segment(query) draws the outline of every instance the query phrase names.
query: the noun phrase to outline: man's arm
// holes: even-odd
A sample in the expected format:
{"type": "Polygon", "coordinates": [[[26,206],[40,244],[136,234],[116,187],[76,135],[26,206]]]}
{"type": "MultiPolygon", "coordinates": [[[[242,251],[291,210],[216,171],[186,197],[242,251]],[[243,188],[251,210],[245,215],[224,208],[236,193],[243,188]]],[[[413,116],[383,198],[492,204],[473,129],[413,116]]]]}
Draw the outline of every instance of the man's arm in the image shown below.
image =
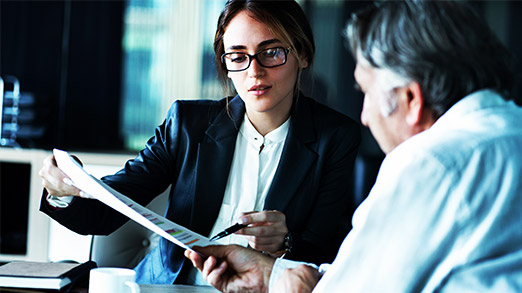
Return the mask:
{"type": "MultiPolygon", "coordinates": [[[[197,250],[200,254],[187,250],[184,255],[191,260],[193,264],[202,274],[205,279],[212,285],[221,291],[232,292],[252,291],[259,292],[267,292],[269,288],[269,283],[275,283],[270,280],[275,259],[267,256],[257,251],[237,245],[220,246],[197,247],[197,250]]],[[[301,268],[289,271],[282,275],[288,275],[280,280],[275,287],[279,287],[279,284],[283,284],[289,288],[313,288],[318,279],[319,274],[315,268],[301,268]],[[318,276],[311,279],[313,280],[308,279],[309,276],[318,276]]],[[[298,266],[303,263],[292,262],[291,267],[298,266]]],[[[291,262],[286,259],[285,262],[291,262]]]]}
{"type": "Polygon", "coordinates": [[[321,275],[317,269],[311,266],[302,264],[294,268],[285,270],[281,277],[277,281],[275,285],[270,287],[270,293],[307,293],[311,292],[319,280],[321,275]]]}
{"type": "Polygon", "coordinates": [[[216,245],[218,246],[198,247],[195,249],[201,254],[187,250],[184,255],[191,260],[194,266],[198,269],[209,284],[224,292],[241,292],[245,291],[262,292],[268,292],[268,285],[274,259],[251,249],[236,245],[216,245]]]}

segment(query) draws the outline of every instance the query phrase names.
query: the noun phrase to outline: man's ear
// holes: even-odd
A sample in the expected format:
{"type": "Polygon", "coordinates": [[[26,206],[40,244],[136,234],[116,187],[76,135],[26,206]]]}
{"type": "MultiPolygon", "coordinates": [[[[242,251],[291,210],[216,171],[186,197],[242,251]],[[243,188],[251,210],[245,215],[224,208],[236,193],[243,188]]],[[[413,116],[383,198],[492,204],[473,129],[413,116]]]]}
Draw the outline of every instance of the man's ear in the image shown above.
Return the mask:
{"type": "Polygon", "coordinates": [[[422,122],[423,117],[422,116],[423,114],[424,98],[418,82],[411,82],[406,88],[405,94],[406,96],[406,111],[407,111],[405,119],[407,124],[411,126],[415,126],[422,122]]]}

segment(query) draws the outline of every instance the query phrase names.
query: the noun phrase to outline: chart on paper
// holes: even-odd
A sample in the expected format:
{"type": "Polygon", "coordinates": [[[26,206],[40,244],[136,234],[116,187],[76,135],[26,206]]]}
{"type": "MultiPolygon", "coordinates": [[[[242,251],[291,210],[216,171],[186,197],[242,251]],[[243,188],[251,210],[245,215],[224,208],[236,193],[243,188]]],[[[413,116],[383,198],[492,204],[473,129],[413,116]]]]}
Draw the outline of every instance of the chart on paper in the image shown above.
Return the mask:
{"type": "Polygon", "coordinates": [[[194,250],[191,247],[198,246],[206,246],[211,244],[208,238],[179,225],[152,211],[115,190],[103,182],[90,175],[65,151],[54,149],[53,153],[58,166],[72,181],[73,185],[79,189],[128,217],[138,223],[168,240],[186,249],[194,250]]]}

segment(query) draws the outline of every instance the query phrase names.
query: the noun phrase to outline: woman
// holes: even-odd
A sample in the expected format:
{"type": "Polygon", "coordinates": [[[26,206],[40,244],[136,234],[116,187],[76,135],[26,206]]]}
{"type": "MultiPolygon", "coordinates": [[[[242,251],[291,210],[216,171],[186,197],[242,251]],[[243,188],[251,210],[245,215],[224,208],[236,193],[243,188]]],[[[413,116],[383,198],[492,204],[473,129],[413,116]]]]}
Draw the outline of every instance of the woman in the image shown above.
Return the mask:
{"type": "MultiPolygon", "coordinates": [[[[230,78],[238,95],[218,101],[175,101],[163,124],[158,127],[144,149],[118,173],[103,179],[104,183],[144,205],[172,184],[166,217],[203,235],[211,236],[238,221],[249,226],[219,241],[224,244],[238,243],[274,256],[319,263],[333,260],[341,241],[348,231],[344,230],[342,220],[351,216],[353,201],[349,194],[351,173],[360,139],[359,127],[354,121],[302,95],[298,89],[300,74],[313,63],[314,45],[312,32],[304,13],[295,1],[258,1],[230,0],[226,5],[219,19],[214,44],[219,73],[227,87],[230,78]]],[[[53,158],[48,157],[40,173],[49,195],[43,197],[41,210],[72,230],[84,234],[109,234],[124,223],[125,218],[99,202],[79,197],[80,191],[62,182],[65,175],[55,166],[53,158]],[[76,195],[70,202],[63,203],[63,196],[76,195]]],[[[199,283],[198,275],[189,262],[184,266],[183,249],[163,239],[159,244],[137,267],[138,281],[142,283],[199,283]]]]}

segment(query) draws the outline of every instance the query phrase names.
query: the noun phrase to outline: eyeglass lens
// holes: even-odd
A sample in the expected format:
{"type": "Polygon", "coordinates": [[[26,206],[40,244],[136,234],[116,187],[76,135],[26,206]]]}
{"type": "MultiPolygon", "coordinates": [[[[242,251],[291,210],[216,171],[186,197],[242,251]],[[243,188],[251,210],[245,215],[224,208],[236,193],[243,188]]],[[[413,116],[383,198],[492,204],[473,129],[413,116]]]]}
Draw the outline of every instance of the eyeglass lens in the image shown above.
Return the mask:
{"type": "Polygon", "coordinates": [[[262,50],[255,54],[251,55],[241,52],[235,52],[227,53],[223,55],[223,60],[226,66],[227,70],[232,71],[241,71],[247,69],[251,63],[254,57],[260,65],[264,67],[273,67],[280,66],[286,63],[287,50],[281,47],[277,47],[275,48],[270,48],[262,50]]]}

